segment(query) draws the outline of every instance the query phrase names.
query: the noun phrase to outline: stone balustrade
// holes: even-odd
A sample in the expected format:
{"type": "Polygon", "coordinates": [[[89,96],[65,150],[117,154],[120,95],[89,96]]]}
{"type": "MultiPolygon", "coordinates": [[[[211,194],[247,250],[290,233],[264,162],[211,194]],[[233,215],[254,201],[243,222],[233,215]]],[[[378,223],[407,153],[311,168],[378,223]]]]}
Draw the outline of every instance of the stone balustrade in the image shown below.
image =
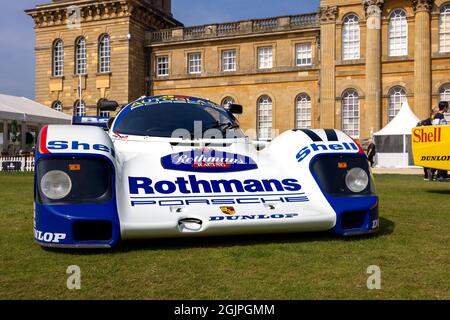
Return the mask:
{"type": "Polygon", "coordinates": [[[211,39],[221,37],[255,34],[300,29],[313,29],[319,27],[318,13],[312,13],[310,14],[305,14],[272,18],[248,20],[236,22],[218,24],[195,26],[192,27],[168,29],[147,33],[147,44],[164,43],[188,40],[205,39],[211,39]]]}

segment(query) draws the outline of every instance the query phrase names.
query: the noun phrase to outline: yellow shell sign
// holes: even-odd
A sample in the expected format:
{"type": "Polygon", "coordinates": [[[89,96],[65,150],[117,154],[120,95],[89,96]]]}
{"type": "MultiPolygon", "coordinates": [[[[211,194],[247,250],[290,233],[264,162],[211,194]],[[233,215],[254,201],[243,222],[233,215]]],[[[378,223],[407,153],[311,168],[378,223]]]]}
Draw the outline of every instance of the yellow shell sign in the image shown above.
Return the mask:
{"type": "Polygon", "coordinates": [[[415,165],[435,169],[446,170],[450,170],[450,126],[425,126],[412,129],[412,147],[415,165]]]}

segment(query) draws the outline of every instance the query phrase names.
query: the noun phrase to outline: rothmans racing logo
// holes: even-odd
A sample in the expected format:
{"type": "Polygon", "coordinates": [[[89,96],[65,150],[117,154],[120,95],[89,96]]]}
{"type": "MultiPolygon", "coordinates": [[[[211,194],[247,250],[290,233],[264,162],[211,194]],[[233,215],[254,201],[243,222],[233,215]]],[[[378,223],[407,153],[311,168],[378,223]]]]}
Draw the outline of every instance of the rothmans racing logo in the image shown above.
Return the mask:
{"type": "Polygon", "coordinates": [[[295,202],[309,202],[308,198],[302,190],[302,187],[297,179],[248,179],[243,181],[236,179],[206,180],[197,179],[196,175],[190,175],[187,177],[178,177],[172,181],[167,180],[155,181],[146,177],[128,177],[129,188],[129,192],[131,196],[131,206],[148,205],[171,206],[202,204],[227,206],[237,204],[256,204],[278,202],[284,203],[295,202]]]}
{"type": "Polygon", "coordinates": [[[144,177],[129,177],[129,182],[130,194],[135,195],[143,194],[150,195],[156,194],[167,195],[176,193],[187,194],[235,193],[249,193],[268,192],[299,191],[303,188],[296,179],[285,179],[281,180],[275,179],[261,179],[263,180],[250,179],[242,181],[235,179],[225,180],[227,179],[215,180],[199,180],[193,175],[189,175],[187,179],[183,177],[178,177],[173,181],[164,180],[160,181],[153,181],[152,179],[144,177]]]}
{"type": "Polygon", "coordinates": [[[208,172],[212,173],[244,171],[257,169],[258,167],[254,160],[247,156],[207,149],[198,149],[200,150],[195,150],[183,152],[166,156],[161,159],[161,163],[164,169],[192,172],[208,172]]]}

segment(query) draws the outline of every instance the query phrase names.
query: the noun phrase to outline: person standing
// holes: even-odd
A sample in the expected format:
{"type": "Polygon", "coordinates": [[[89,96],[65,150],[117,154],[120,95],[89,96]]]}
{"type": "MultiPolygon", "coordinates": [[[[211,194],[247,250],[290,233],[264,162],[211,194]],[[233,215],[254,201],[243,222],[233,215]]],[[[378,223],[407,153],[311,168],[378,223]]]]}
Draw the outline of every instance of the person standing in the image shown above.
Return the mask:
{"type": "Polygon", "coordinates": [[[449,103],[446,101],[443,101],[439,102],[439,111],[435,113],[434,118],[432,122],[433,125],[447,125],[447,122],[444,114],[448,112],[449,108],[449,103]]]}
{"type": "MultiPolygon", "coordinates": [[[[439,111],[435,114],[433,122],[433,125],[447,125],[447,122],[444,114],[448,112],[449,108],[449,103],[446,101],[441,101],[439,104],[439,111]]],[[[446,181],[448,177],[448,175],[447,171],[443,170],[439,170],[437,171],[436,180],[439,181],[446,181]]]]}
{"type": "Polygon", "coordinates": [[[372,138],[370,141],[369,139],[369,144],[367,148],[367,155],[369,163],[372,169],[374,166],[374,158],[376,154],[376,145],[374,144],[372,138]]]}
{"type": "MultiPolygon", "coordinates": [[[[430,117],[426,119],[420,121],[417,125],[418,127],[423,126],[432,126],[435,118],[435,116],[438,112],[440,107],[436,107],[431,110],[431,112],[430,117]]],[[[428,181],[432,181],[436,178],[435,177],[436,170],[430,168],[424,167],[424,180],[428,181]]]]}

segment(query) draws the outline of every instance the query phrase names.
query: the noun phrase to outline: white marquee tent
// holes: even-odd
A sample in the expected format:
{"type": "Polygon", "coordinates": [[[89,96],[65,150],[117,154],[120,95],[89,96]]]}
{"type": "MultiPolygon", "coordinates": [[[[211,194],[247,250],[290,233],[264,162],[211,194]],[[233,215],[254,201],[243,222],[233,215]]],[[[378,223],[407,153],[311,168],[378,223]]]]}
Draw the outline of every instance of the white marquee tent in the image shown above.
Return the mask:
{"type": "Polygon", "coordinates": [[[410,108],[407,102],[404,102],[401,109],[395,118],[390,122],[381,130],[374,134],[374,141],[377,151],[375,162],[377,167],[392,168],[400,168],[413,166],[411,147],[411,132],[420,120],[410,108]]]}
{"type": "Polygon", "coordinates": [[[31,100],[23,97],[19,97],[0,94],[0,128],[2,128],[2,134],[0,134],[0,143],[2,151],[6,152],[11,145],[10,134],[11,125],[15,120],[20,134],[19,148],[24,150],[26,143],[26,137],[27,133],[37,134],[42,126],[49,124],[71,124],[72,120],[72,117],[31,100]]]}

